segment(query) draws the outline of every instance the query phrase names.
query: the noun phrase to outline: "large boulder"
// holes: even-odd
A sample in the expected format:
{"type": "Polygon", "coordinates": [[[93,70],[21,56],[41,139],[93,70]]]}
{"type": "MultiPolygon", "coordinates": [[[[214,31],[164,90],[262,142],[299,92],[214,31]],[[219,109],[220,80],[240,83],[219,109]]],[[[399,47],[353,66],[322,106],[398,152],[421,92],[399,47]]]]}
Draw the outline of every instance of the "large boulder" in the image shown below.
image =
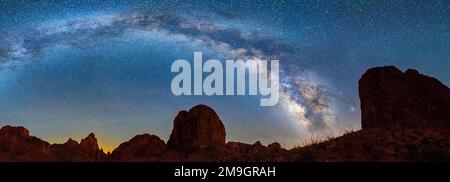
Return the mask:
{"type": "Polygon", "coordinates": [[[190,152],[215,148],[225,146],[225,138],[226,134],[224,125],[214,110],[207,106],[203,105],[198,105],[187,111],[183,111],[179,112],[174,121],[173,129],[168,142],[168,147],[186,152],[190,152]]]}
{"type": "Polygon", "coordinates": [[[404,73],[392,65],[385,67],[380,67],[369,69],[362,77],[359,81],[359,94],[361,102],[361,112],[362,116],[361,120],[363,129],[372,128],[391,128],[395,127],[410,128],[420,128],[424,127],[443,128],[450,128],[450,89],[436,79],[421,74],[415,70],[409,69],[404,73]]]}

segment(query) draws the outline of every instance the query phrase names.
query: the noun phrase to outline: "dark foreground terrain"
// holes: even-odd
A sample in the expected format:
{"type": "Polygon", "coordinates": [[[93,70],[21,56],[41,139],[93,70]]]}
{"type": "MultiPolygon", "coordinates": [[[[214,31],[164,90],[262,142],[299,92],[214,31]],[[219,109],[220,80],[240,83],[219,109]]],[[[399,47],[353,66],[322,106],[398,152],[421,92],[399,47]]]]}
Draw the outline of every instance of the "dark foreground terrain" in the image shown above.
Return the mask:
{"type": "Polygon", "coordinates": [[[166,162],[189,161],[301,161],[450,161],[450,89],[437,80],[421,74],[414,70],[403,72],[392,66],[369,69],[362,77],[359,82],[359,92],[361,101],[362,125],[362,130],[348,133],[342,136],[322,142],[288,150],[282,148],[278,142],[265,146],[258,142],[251,144],[236,142],[225,142],[226,133],[224,125],[214,110],[204,105],[198,105],[187,111],[181,111],[175,118],[172,132],[167,143],[157,136],[148,134],[138,135],[120,145],[112,153],[106,153],[99,149],[94,133],[79,142],[70,139],[64,144],[51,144],[36,137],[29,135],[29,131],[23,127],[4,126],[0,130],[0,161],[7,162],[33,162],[40,161],[63,162],[67,161],[80,162],[100,162],[117,161],[124,162],[137,161],[166,162]]]}

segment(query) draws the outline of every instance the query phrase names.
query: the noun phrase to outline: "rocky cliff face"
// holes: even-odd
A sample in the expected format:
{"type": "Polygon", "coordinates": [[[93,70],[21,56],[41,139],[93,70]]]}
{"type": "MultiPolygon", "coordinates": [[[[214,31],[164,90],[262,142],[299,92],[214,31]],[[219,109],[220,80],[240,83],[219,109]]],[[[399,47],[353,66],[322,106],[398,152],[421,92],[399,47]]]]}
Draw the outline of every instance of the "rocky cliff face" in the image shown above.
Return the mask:
{"type": "Polygon", "coordinates": [[[450,128],[450,89],[436,79],[421,74],[415,70],[408,69],[405,73],[392,66],[386,67],[380,67],[369,69],[362,77],[359,81],[359,92],[361,103],[361,110],[362,116],[361,120],[363,129],[372,128],[390,128],[394,127],[401,128],[419,128],[423,127],[427,128],[431,127],[438,128],[450,128]]]}

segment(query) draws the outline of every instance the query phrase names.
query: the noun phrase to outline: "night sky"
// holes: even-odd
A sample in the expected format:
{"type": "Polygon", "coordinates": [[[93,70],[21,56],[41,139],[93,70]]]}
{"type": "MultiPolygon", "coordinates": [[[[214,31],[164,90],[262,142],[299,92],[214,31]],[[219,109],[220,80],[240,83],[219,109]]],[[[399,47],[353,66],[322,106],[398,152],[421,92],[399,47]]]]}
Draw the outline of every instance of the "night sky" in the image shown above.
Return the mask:
{"type": "Polygon", "coordinates": [[[100,146],[109,151],[137,134],[148,133],[155,134],[167,141],[171,131],[174,117],[180,111],[201,103],[211,106],[219,114],[227,130],[227,140],[252,143],[258,140],[265,144],[277,141],[286,147],[296,146],[315,135],[339,134],[343,130],[360,128],[360,116],[357,83],[362,73],[370,67],[388,65],[394,65],[402,69],[413,68],[438,79],[450,86],[450,1],[373,1],[365,0],[343,1],[171,1],[98,1],[89,0],[53,1],[0,0],[0,125],[22,125],[30,130],[31,134],[53,143],[63,143],[70,137],[79,141],[93,131],[99,140],[100,146]],[[279,104],[274,107],[260,107],[258,96],[173,96],[170,90],[171,79],[177,74],[169,72],[172,62],[177,59],[193,60],[193,51],[202,51],[206,60],[212,58],[221,60],[243,58],[278,59],[280,63],[281,96],[279,104]]]}

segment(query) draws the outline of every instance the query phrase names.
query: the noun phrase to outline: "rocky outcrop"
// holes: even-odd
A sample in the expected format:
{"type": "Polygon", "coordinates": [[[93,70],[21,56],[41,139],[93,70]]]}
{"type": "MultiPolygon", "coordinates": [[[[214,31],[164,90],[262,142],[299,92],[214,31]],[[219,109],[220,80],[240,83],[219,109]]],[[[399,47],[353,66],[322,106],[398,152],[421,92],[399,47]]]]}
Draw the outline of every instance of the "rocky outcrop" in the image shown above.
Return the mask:
{"type": "Polygon", "coordinates": [[[226,135],[224,126],[222,122],[214,110],[207,106],[203,105],[198,105],[187,111],[183,111],[179,112],[174,121],[173,129],[168,142],[168,147],[179,150],[187,152],[191,152],[199,150],[203,150],[225,146],[225,137],[226,135]]]}
{"type": "Polygon", "coordinates": [[[56,161],[79,162],[87,162],[106,161],[106,155],[103,150],[99,149],[96,137],[93,133],[91,133],[79,143],[71,139],[69,139],[66,143],[62,144],[53,144],[52,146],[53,150],[53,154],[52,158],[56,161]]]}
{"type": "Polygon", "coordinates": [[[0,129],[0,161],[18,161],[16,162],[25,161],[49,161],[47,162],[56,161],[87,162],[106,161],[106,155],[102,150],[98,149],[97,141],[94,135],[92,134],[82,140],[80,144],[70,138],[65,144],[51,144],[36,137],[29,135],[29,131],[25,128],[20,126],[11,126],[7,125],[0,129]]]}
{"type": "Polygon", "coordinates": [[[268,145],[269,146],[265,146],[258,141],[253,144],[247,144],[239,142],[227,142],[226,146],[229,153],[228,155],[223,157],[221,161],[232,161],[247,162],[249,161],[254,162],[258,161],[259,162],[276,162],[274,161],[282,162],[287,160],[284,156],[288,151],[282,148],[280,144],[276,142],[268,145]]]}
{"type": "Polygon", "coordinates": [[[162,153],[166,152],[166,145],[163,140],[161,140],[158,136],[146,134],[138,135],[134,137],[130,140],[119,145],[119,147],[114,150],[111,154],[110,158],[114,161],[158,161],[161,157],[162,153]]]}
{"type": "Polygon", "coordinates": [[[9,158],[9,161],[45,161],[49,160],[49,156],[51,155],[52,149],[50,144],[38,138],[29,135],[29,131],[23,127],[15,127],[7,125],[0,129],[0,159],[9,158]]]}
{"type": "Polygon", "coordinates": [[[87,137],[81,140],[80,144],[80,148],[85,152],[91,154],[97,152],[99,150],[97,140],[94,134],[92,133],[90,133],[87,137]]]}
{"type": "Polygon", "coordinates": [[[395,67],[391,66],[386,67],[380,67],[369,69],[362,77],[359,81],[359,92],[361,103],[361,112],[362,116],[361,120],[363,129],[374,128],[423,128],[450,128],[450,89],[436,79],[420,74],[417,70],[408,69],[405,73],[395,67]]]}
{"type": "Polygon", "coordinates": [[[272,151],[279,151],[283,149],[281,146],[282,145],[277,142],[276,142],[269,144],[267,147],[272,151]]]}

